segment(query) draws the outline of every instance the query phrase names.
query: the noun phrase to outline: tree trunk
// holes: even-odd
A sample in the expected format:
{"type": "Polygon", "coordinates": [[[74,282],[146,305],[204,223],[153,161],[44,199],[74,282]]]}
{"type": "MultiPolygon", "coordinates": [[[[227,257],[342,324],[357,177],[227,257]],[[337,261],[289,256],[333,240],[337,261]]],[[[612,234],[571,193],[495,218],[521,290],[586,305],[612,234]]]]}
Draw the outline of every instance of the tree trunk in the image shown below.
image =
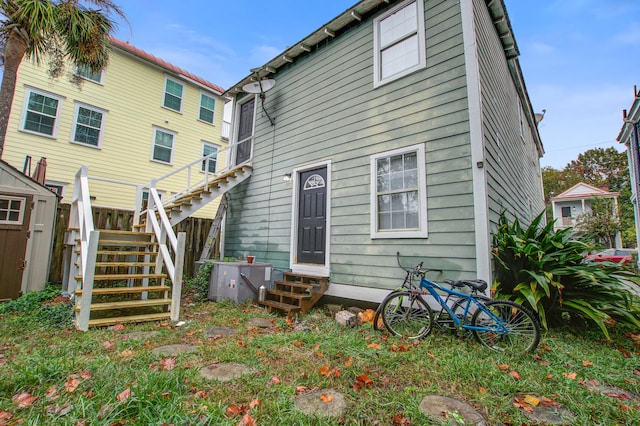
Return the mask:
{"type": "Polygon", "coordinates": [[[13,30],[9,34],[6,44],[4,59],[4,72],[2,82],[0,89],[0,160],[3,152],[11,108],[15,90],[18,70],[27,49],[28,43],[17,31],[13,30]]]}

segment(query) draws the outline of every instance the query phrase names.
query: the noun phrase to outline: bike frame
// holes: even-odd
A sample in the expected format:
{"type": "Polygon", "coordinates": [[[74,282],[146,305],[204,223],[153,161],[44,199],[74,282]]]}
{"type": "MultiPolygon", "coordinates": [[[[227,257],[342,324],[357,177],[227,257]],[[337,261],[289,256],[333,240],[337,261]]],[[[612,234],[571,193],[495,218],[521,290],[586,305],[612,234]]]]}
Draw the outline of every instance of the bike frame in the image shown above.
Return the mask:
{"type": "MultiPolygon", "coordinates": [[[[458,328],[480,331],[491,331],[501,333],[508,333],[508,329],[504,325],[502,319],[498,317],[491,312],[471,294],[463,293],[442,287],[436,283],[426,278],[422,273],[419,287],[425,289],[448,313],[451,318],[458,328]],[[479,327],[461,321],[448,305],[442,297],[436,290],[439,290],[446,293],[466,300],[463,318],[466,318],[472,303],[479,309],[491,318],[498,327],[479,327]]],[[[410,290],[410,292],[414,292],[420,296],[420,290],[410,290]]]]}

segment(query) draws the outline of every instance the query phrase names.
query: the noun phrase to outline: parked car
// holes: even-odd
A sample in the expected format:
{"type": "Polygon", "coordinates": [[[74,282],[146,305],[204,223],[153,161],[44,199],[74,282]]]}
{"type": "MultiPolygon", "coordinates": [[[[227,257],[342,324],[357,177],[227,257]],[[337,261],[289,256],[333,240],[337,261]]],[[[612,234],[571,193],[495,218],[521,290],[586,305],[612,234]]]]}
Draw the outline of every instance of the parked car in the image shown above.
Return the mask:
{"type": "Polygon", "coordinates": [[[625,264],[631,262],[632,258],[632,254],[637,252],[637,249],[612,249],[614,248],[601,251],[601,252],[586,256],[586,260],[587,259],[594,261],[608,261],[625,264]]]}

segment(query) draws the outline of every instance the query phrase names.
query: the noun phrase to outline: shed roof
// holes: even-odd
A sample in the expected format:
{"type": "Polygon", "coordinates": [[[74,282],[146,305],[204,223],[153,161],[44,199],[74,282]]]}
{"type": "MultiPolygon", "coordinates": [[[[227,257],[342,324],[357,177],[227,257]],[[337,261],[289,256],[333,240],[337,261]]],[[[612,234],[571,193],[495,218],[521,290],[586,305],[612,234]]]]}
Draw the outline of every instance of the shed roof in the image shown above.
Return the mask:
{"type": "MultiPolygon", "coordinates": [[[[20,181],[27,187],[32,189],[38,193],[45,196],[57,197],[57,195],[47,187],[41,184],[34,179],[27,175],[23,173],[12,165],[1,159],[0,160],[0,169],[12,176],[15,179],[20,181]]],[[[0,182],[0,187],[7,186],[5,182],[0,182]]]]}
{"type": "Polygon", "coordinates": [[[613,192],[593,186],[583,182],[580,182],[556,196],[551,198],[552,201],[565,201],[570,200],[591,198],[595,197],[614,198],[619,196],[620,192],[613,192]]]}

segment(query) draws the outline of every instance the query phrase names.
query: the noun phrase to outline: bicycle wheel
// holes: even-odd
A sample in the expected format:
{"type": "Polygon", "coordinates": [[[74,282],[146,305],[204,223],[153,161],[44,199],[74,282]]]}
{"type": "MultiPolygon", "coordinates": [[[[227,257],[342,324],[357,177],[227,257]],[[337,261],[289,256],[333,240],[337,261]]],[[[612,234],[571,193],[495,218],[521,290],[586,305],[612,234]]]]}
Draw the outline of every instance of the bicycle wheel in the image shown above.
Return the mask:
{"type": "Polygon", "coordinates": [[[381,309],[381,314],[384,325],[390,333],[407,338],[413,339],[425,337],[429,334],[433,326],[433,314],[429,306],[419,295],[415,295],[408,292],[398,292],[390,296],[383,305],[381,309]]]}
{"type": "Polygon", "coordinates": [[[382,308],[390,298],[401,291],[396,290],[388,294],[380,303],[377,308],[375,312],[373,323],[373,329],[377,331],[382,331],[385,329],[382,319],[381,321],[381,316],[382,308]]]}
{"type": "MultiPolygon", "coordinates": [[[[465,317],[465,310],[467,306],[468,298],[460,297],[451,305],[451,309],[457,317],[464,324],[471,324],[472,322],[473,315],[478,309],[476,305],[472,302],[469,306],[465,317]]],[[[461,337],[465,337],[471,334],[469,330],[463,329],[458,331],[452,322],[452,331],[455,335],[459,333],[461,337]]],[[[489,297],[479,294],[473,296],[477,300],[485,303],[491,300],[489,297]]]]}
{"type": "Polygon", "coordinates": [[[486,330],[473,330],[473,334],[478,342],[493,350],[504,352],[522,353],[532,351],[537,347],[540,339],[540,326],[538,320],[529,310],[514,302],[507,300],[493,300],[483,303],[487,310],[501,320],[502,324],[498,324],[495,320],[479,308],[472,317],[472,325],[486,328],[486,330]]]}

